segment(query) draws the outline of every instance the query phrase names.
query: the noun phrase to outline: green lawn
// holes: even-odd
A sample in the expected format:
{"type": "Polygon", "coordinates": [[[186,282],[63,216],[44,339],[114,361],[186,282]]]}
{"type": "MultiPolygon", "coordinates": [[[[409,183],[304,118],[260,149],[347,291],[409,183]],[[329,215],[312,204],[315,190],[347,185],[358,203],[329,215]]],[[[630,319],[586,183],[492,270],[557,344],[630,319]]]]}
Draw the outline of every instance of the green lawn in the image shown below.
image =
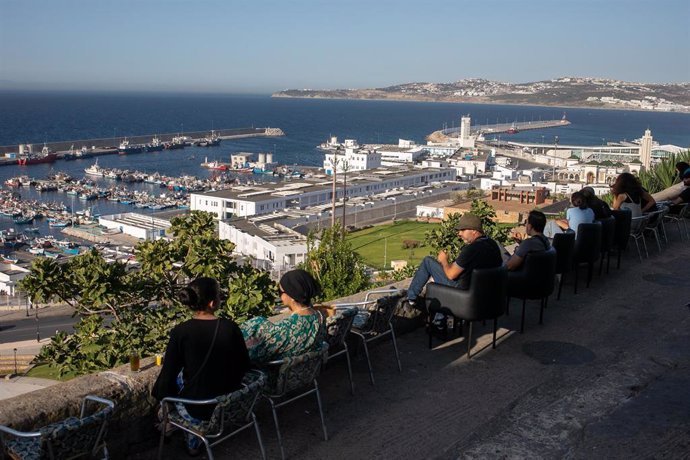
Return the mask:
{"type": "Polygon", "coordinates": [[[377,226],[367,229],[349,233],[346,238],[351,244],[353,249],[361,255],[367,265],[377,269],[383,269],[385,257],[386,268],[390,269],[390,261],[400,259],[407,260],[409,265],[417,265],[425,255],[429,255],[431,249],[427,246],[423,246],[413,249],[402,249],[402,240],[416,240],[423,244],[425,232],[437,227],[440,224],[411,221],[399,221],[395,223],[377,226]]]}
{"type": "Polygon", "coordinates": [[[58,370],[50,365],[48,364],[38,364],[27,372],[26,376],[30,377],[50,379],[55,380],[62,381],[66,381],[74,378],[76,375],[72,373],[68,373],[61,378],[58,377],[58,370]]]}

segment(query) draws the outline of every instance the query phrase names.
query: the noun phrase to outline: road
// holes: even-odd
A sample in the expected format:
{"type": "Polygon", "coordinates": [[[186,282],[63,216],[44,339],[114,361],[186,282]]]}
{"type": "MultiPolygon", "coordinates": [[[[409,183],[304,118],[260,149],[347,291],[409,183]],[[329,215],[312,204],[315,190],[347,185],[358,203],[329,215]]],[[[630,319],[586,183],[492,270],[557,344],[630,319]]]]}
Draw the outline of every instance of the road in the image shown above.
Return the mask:
{"type": "Polygon", "coordinates": [[[37,316],[35,310],[30,312],[32,316],[26,317],[26,311],[17,311],[0,316],[0,343],[9,343],[37,339],[37,330],[41,339],[53,336],[58,331],[62,331],[73,332],[73,325],[77,319],[72,317],[71,311],[63,308],[59,311],[46,312],[39,310],[37,316]]]}

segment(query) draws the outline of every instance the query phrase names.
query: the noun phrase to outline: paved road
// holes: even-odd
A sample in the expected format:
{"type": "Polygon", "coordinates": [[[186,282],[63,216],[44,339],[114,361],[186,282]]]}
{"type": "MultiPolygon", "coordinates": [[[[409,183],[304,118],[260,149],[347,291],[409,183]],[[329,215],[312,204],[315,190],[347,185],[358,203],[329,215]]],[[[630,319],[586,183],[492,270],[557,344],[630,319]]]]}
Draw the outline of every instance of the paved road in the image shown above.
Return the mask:
{"type": "Polygon", "coordinates": [[[31,316],[27,317],[25,310],[3,313],[0,317],[0,344],[14,342],[33,340],[37,339],[37,329],[41,339],[53,336],[56,331],[73,331],[73,325],[76,321],[76,318],[72,318],[72,310],[66,307],[48,307],[50,308],[40,309],[36,316],[36,310],[30,310],[31,316]]]}

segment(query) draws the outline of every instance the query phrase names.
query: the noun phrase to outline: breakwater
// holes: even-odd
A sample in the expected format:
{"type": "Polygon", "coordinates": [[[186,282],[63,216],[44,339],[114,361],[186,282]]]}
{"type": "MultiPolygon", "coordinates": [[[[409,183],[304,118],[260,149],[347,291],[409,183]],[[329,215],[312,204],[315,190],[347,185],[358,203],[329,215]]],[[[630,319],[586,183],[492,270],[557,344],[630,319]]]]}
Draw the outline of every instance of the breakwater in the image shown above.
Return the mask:
{"type": "MultiPolygon", "coordinates": [[[[85,139],[51,142],[44,143],[50,151],[57,152],[64,152],[69,151],[72,147],[76,150],[80,149],[84,146],[91,150],[93,147],[105,153],[114,153],[125,136],[117,137],[93,139],[85,139]]],[[[268,137],[285,135],[280,128],[251,128],[240,128],[220,129],[214,130],[221,139],[228,139],[248,137],[257,137],[266,136],[268,137]]],[[[210,131],[191,131],[173,133],[140,135],[127,137],[131,144],[143,144],[150,143],[153,137],[158,137],[162,143],[171,142],[174,137],[181,136],[185,136],[192,139],[197,139],[205,137],[209,135],[210,131]]],[[[7,153],[16,153],[19,149],[19,145],[12,145],[0,146],[0,155],[7,153]]],[[[44,142],[34,142],[32,150],[40,152],[44,142]]]]}

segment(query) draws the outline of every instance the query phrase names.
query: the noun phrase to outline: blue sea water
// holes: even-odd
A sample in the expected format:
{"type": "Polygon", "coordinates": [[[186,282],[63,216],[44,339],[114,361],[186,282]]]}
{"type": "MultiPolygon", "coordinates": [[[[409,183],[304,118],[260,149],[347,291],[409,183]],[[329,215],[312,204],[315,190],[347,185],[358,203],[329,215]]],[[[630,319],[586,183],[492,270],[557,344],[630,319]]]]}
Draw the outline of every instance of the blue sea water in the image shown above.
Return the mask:
{"type": "MultiPolygon", "coordinates": [[[[599,145],[607,141],[631,140],[642,136],[645,129],[650,128],[656,141],[690,147],[690,114],[526,106],[384,101],[290,99],[262,96],[167,94],[121,94],[0,92],[0,145],[50,142],[176,132],[249,127],[280,127],[287,135],[279,138],[258,138],[223,141],[219,148],[198,148],[134,155],[109,155],[99,157],[99,165],[175,176],[189,174],[205,177],[211,173],[198,165],[205,159],[227,161],[232,152],[275,152],[274,159],[279,163],[317,166],[322,164],[324,153],[314,148],[332,135],[356,139],[361,143],[396,143],[400,137],[423,143],[426,135],[436,130],[457,125],[462,115],[469,114],[475,124],[509,123],[543,119],[560,119],[565,112],[572,125],[536,131],[527,131],[509,136],[510,140],[551,143],[557,135],[560,145],[572,144],[599,145]]],[[[63,171],[77,177],[83,177],[83,169],[93,163],[93,158],[24,167],[14,166],[0,167],[0,184],[9,177],[24,174],[39,179],[57,171],[63,171]]],[[[97,204],[102,212],[124,211],[123,206],[102,201],[97,204]]],[[[66,199],[58,193],[41,199],[66,199]]],[[[27,198],[34,196],[34,192],[22,189],[27,198]]],[[[76,203],[76,210],[92,205],[76,203]]],[[[83,143],[75,141],[75,147],[80,148],[83,143]]]]}

